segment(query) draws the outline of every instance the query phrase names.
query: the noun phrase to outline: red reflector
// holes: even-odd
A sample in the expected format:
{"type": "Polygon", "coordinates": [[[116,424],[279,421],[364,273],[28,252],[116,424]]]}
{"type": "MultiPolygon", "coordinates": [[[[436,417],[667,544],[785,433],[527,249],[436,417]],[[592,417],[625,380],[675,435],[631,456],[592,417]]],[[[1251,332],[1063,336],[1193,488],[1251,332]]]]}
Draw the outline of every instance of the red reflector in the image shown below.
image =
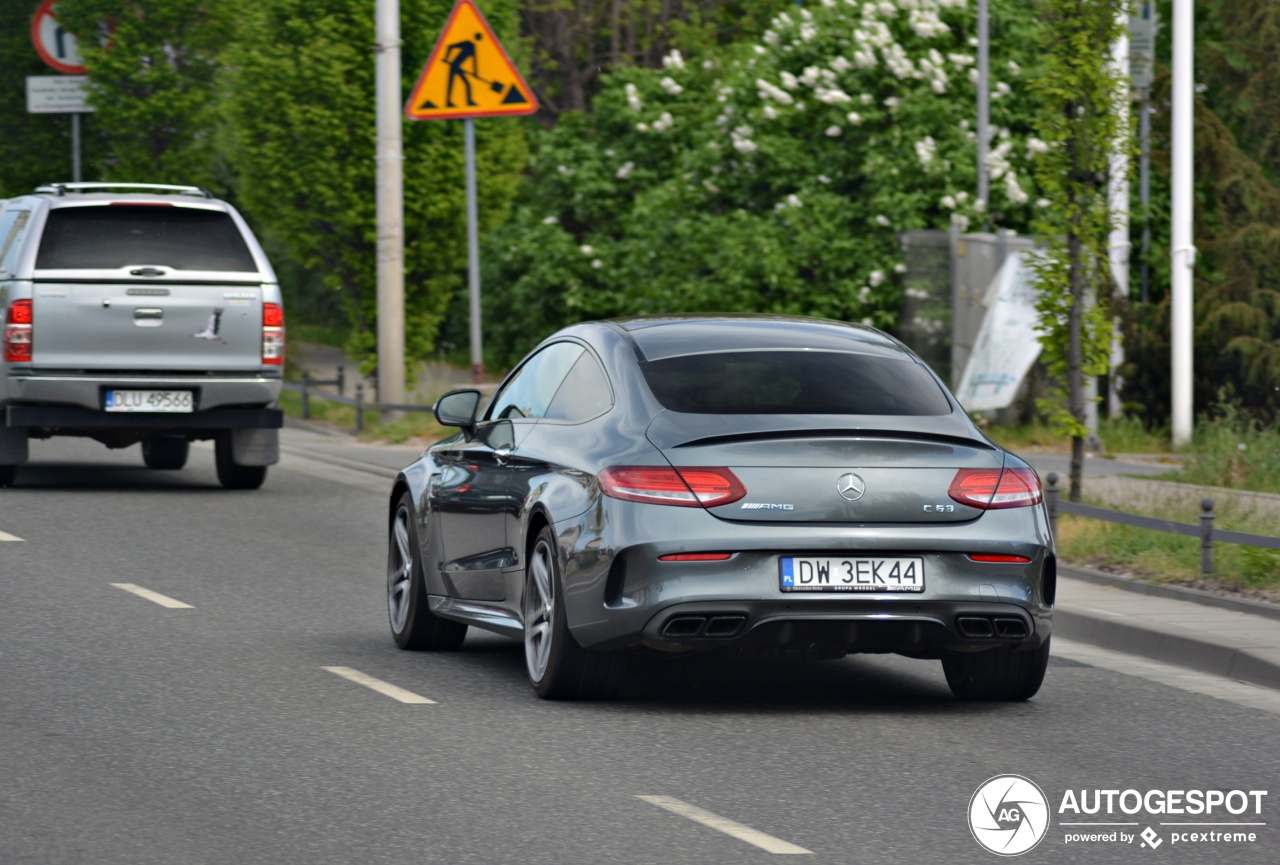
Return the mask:
{"type": "Polygon", "coordinates": [[[263,325],[266,327],[282,327],[284,324],[284,318],[282,305],[274,303],[263,303],[263,325]]]}
{"type": "Polygon", "coordinates": [[[728,468],[688,467],[615,466],[604,469],[597,477],[602,491],[607,496],[629,501],[685,507],[715,507],[736,501],[746,496],[746,489],[728,468]]]}
{"type": "Polygon", "coordinates": [[[670,554],[659,556],[659,561],[670,562],[711,561],[723,561],[731,558],[732,553],[686,553],[684,554],[670,554]]]}
{"type": "Polygon", "coordinates": [[[3,357],[6,362],[29,363],[33,360],[32,329],[33,314],[31,299],[20,299],[12,302],[6,311],[3,338],[3,357]]]}
{"type": "Polygon", "coordinates": [[[1014,563],[1023,564],[1030,563],[1030,558],[1022,556],[1016,555],[984,554],[969,554],[968,557],[972,561],[980,563],[1014,563]]]}
{"type": "Polygon", "coordinates": [[[1038,475],[1033,470],[1025,468],[1008,469],[962,469],[958,471],[948,491],[951,498],[960,503],[983,510],[1013,508],[1035,505],[1042,501],[1042,489],[1038,475]]]}
{"type": "Polygon", "coordinates": [[[7,323],[14,324],[32,324],[32,301],[28,299],[16,300],[9,306],[6,317],[7,323]]]}

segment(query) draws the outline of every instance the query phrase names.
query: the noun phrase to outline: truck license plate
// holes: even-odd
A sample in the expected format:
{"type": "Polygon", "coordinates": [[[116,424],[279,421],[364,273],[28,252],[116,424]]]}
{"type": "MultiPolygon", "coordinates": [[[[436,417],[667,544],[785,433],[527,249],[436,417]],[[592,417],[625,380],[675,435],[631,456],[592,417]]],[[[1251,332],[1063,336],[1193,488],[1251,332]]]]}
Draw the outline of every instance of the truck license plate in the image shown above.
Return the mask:
{"type": "Polygon", "coordinates": [[[157,390],[120,390],[112,389],[105,392],[105,411],[110,412],[165,413],[190,413],[194,411],[193,393],[189,391],[157,390]]]}

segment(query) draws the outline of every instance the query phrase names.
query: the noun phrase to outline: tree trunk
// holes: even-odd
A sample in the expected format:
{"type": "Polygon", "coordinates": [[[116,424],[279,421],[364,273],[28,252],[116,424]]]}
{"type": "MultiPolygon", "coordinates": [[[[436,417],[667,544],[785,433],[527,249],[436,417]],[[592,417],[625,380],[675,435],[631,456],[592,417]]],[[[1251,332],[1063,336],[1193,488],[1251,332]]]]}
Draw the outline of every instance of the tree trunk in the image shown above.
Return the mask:
{"type": "MultiPolygon", "coordinates": [[[[1076,231],[1068,232],[1069,279],[1071,299],[1068,315],[1068,329],[1069,339],[1066,371],[1068,380],[1068,411],[1079,425],[1086,421],[1083,370],[1083,341],[1082,327],[1085,281],[1081,258],[1081,240],[1076,231]]],[[[1073,502],[1081,502],[1085,439],[1073,435],[1069,498],[1073,502]]]]}

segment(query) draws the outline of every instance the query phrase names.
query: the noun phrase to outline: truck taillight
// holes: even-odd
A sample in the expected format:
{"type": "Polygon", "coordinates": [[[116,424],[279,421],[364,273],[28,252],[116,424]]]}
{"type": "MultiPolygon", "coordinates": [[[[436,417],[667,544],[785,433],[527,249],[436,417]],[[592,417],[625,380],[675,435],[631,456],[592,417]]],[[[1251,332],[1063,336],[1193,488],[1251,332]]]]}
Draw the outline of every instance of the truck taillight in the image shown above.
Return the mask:
{"type": "Polygon", "coordinates": [[[285,333],[283,307],[276,303],[263,303],[262,363],[267,364],[279,365],[284,363],[285,349],[285,333]]]}
{"type": "Polygon", "coordinates": [[[31,299],[14,300],[8,308],[6,315],[3,341],[4,347],[4,360],[9,362],[30,363],[32,359],[32,329],[33,317],[31,299]]]}

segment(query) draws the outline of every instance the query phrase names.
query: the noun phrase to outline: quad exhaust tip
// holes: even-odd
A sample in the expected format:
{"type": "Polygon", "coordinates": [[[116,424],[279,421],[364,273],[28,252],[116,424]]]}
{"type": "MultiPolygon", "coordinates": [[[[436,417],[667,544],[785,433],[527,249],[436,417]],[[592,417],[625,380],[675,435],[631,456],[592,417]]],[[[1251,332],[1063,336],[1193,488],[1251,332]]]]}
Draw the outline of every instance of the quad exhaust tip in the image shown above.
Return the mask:
{"type": "Polygon", "coordinates": [[[746,617],[742,615],[683,615],[674,617],[665,624],[661,632],[663,637],[674,639],[684,639],[701,637],[710,638],[729,638],[741,633],[746,623],[746,617]]]}
{"type": "Polygon", "coordinates": [[[964,637],[972,639],[999,639],[1003,640],[1024,639],[1030,634],[1027,625],[1022,619],[1015,617],[995,617],[963,616],[956,619],[958,629],[964,637]]]}

